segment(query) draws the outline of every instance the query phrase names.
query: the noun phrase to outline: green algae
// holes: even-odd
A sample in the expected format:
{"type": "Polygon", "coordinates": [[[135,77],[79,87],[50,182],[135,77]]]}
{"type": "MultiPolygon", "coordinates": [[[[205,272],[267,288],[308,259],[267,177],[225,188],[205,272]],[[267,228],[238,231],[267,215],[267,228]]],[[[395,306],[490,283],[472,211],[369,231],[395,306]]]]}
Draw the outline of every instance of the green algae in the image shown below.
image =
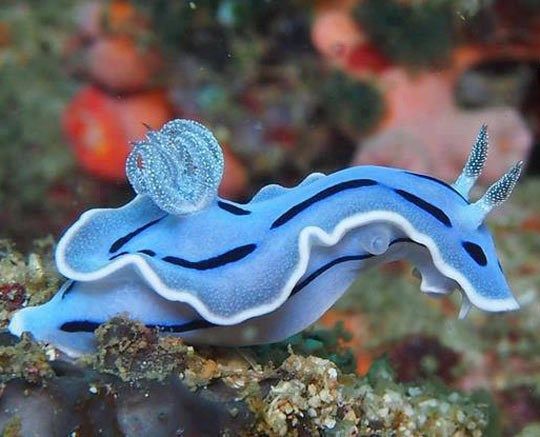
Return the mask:
{"type": "Polygon", "coordinates": [[[372,84],[365,80],[361,81],[349,78],[344,73],[335,73],[325,81],[323,88],[323,94],[325,106],[328,116],[336,126],[340,126],[345,131],[352,132],[356,134],[364,134],[372,129],[379,123],[383,116],[385,110],[383,97],[380,91],[372,84]]]}

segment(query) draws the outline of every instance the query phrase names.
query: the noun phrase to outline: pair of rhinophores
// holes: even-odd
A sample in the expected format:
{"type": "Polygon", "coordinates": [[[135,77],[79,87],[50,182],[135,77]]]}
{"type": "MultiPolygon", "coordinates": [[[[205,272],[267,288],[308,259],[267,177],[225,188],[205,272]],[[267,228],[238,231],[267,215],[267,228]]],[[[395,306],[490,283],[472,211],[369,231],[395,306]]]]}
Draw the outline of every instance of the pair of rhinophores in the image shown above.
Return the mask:
{"type": "Polygon", "coordinates": [[[411,260],[421,278],[421,291],[438,297],[459,288],[463,293],[462,318],[473,305],[490,313],[518,309],[499,263],[492,238],[483,221],[489,212],[508,198],[519,177],[523,164],[517,163],[476,202],[470,202],[467,197],[486,160],[488,145],[486,127],[482,127],[463,171],[452,186],[432,177],[399,169],[373,166],[351,167],[329,175],[313,173],[296,187],[265,186],[247,204],[239,204],[216,196],[224,165],[221,149],[211,132],[199,123],[187,120],[172,120],[157,131],[149,131],[145,140],[135,143],[126,163],[127,176],[138,196],[118,209],[96,209],[85,212],[60,240],[56,252],[57,269],[69,279],[50,301],[41,306],[25,308],[15,313],[8,329],[17,335],[29,330],[37,340],[49,342],[72,356],[93,350],[95,328],[115,315],[126,314],[164,332],[179,335],[189,342],[225,345],[247,345],[280,341],[315,322],[346,290],[362,270],[372,266],[401,259],[411,260]]]}

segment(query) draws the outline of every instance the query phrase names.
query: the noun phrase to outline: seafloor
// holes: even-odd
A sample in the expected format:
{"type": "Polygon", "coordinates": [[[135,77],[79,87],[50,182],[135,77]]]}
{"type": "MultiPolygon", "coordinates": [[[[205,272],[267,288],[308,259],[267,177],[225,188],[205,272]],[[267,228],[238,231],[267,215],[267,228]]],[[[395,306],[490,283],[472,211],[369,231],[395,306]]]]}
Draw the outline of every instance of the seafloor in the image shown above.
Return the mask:
{"type": "MultiPolygon", "coordinates": [[[[5,435],[196,435],[454,435],[536,435],[540,427],[540,205],[530,200],[540,196],[540,180],[527,180],[519,186],[513,199],[490,220],[501,255],[501,261],[522,306],[520,312],[504,315],[487,315],[475,310],[466,320],[457,320],[458,298],[435,300],[421,294],[416,279],[409,274],[410,266],[395,264],[362,276],[352,290],[324,317],[321,324],[280,344],[262,347],[226,349],[192,347],[175,338],[158,336],[156,332],[120,316],[98,329],[98,352],[73,362],[50,346],[35,343],[28,335],[19,340],[5,333],[0,336],[0,367],[2,383],[0,425],[5,435]]],[[[61,283],[50,257],[55,243],[50,238],[36,241],[30,254],[19,254],[7,241],[2,244],[0,267],[0,323],[5,327],[13,310],[46,301],[61,283]]]]}

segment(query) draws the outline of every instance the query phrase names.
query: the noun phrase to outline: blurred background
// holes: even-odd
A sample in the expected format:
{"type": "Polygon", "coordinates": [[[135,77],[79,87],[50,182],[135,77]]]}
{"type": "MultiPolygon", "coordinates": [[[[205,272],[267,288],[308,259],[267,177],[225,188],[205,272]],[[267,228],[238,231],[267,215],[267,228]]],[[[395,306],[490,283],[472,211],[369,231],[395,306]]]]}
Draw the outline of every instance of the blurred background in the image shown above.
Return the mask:
{"type": "Polygon", "coordinates": [[[209,127],[224,147],[226,166],[221,195],[244,202],[265,183],[295,184],[312,171],[331,172],[350,165],[369,163],[402,167],[451,181],[459,174],[480,125],[487,122],[491,140],[490,157],[480,185],[489,185],[517,160],[526,160],[526,173],[512,200],[491,219],[504,265],[524,310],[504,317],[474,314],[464,322],[455,321],[457,301],[431,301],[422,296],[407,266],[396,265],[367,276],[322,321],[329,326],[340,319],[352,336],[348,341],[355,354],[355,369],[364,373],[375,356],[388,352],[402,379],[436,377],[457,388],[485,391],[486,400],[501,411],[499,429],[512,436],[525,428],[540,432],[533,423],[540,422],[540,193],[540,0],[417,0],[253,1],[231,0],[179,1],[2,0],[0,6],[0,237],[12,239],[23,252],[38,238],[58,235],[82,212],[91,207],[118,206],[133,197],[123,170],[131,142],[143,138],[148,127],[157,128],[174,117],[197,119],[209,127]]]}

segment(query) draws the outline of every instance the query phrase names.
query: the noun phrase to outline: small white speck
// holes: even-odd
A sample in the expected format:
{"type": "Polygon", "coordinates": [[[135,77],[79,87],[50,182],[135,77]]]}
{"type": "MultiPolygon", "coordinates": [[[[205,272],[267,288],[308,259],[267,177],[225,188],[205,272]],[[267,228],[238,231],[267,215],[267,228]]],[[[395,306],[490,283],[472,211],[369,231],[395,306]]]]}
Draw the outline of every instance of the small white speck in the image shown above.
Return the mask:
{"type": "Polygon", "coordinates": [[[332,418],[326,418],[324,421],[324,426],[328,428],[328,429],[332,429],[334,428],[336,424],[336,420],[332,418]]]}
{"type": "Polygon", "coordinates": [[[48,360],[51,361],[55,360],[57,358],[58,354],[55,348],[51,346],[48,346],[45,351],[45,355],[46,354],[48,360]]]}

